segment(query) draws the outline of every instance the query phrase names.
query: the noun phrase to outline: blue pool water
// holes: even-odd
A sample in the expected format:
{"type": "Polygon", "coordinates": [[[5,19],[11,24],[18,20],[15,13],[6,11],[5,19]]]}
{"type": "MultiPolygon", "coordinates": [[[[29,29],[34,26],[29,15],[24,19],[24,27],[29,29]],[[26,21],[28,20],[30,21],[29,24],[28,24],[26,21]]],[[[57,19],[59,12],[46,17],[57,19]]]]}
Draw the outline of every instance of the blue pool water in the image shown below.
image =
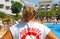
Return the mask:
{"type": "Polygon", "coordinates": [[[60,24],[43,24],[45,25],[52,30],[53,33],[60,39],[60,24]]]}

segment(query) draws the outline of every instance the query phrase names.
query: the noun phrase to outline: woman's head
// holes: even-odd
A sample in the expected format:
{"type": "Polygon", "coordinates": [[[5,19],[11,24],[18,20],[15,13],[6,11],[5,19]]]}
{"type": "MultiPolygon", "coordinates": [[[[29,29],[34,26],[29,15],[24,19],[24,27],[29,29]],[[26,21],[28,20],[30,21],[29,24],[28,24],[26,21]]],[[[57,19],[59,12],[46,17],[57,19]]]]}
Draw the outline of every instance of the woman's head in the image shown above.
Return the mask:
{"type": "Polygon", "coordinates": [[[28,21],[34,18],[35,18],[36,14],[35,10],[31,7],[27,7],[27,8],[23,10],[23,19],[26,21],[28,21]]]}

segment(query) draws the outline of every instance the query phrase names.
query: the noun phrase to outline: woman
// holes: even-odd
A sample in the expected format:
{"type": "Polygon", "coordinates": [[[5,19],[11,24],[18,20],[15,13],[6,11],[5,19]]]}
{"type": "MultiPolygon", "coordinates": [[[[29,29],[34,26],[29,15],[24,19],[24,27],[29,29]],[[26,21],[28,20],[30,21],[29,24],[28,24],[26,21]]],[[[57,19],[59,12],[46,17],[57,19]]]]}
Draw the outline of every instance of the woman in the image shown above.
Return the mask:
{"type": "Polygon", "coordinates": [[[10,29],[11,30],[7,31],[7,35],[3,36],[3,38],[1,39],[58,39],[51,31],[51,30],[44,25],[40,24],[37,22],[35,22],[36,13],[32,7],[27,7],[27,8],[23,10],[23,22],[13,25],[15,26],[10,27],[10,29]]]}

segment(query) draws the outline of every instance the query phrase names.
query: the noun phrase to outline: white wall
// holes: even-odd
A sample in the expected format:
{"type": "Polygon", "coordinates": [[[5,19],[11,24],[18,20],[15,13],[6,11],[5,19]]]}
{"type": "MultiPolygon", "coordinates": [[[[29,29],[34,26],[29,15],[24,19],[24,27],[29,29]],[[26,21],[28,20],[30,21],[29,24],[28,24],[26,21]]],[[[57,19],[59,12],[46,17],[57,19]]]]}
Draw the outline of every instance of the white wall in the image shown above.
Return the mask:
{"type": "Polygon", "coordinates": [[[12,14],[10,9],[8,10],[6,10],[6,6],[9,6],[10,8],[11,4],[11,0],[10,0],[7,2],[4,0],[0,0],[0,4],[3,4],[5,6],[2,8],[0,8],[0,11],[5,12],[7,14],[12,14]]]}

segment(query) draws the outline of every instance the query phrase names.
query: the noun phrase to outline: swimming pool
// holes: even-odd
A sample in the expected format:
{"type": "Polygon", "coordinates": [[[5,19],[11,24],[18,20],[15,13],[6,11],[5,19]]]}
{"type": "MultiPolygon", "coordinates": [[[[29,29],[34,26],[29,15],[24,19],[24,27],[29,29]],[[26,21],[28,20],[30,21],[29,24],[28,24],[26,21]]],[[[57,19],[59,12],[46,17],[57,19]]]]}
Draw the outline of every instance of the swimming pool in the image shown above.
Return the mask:
{"type": "Polygon", "coordinates": [[[60,24],[43,24],[45,25],[52,30],[53,33],[60,39],[60,24]]]}

